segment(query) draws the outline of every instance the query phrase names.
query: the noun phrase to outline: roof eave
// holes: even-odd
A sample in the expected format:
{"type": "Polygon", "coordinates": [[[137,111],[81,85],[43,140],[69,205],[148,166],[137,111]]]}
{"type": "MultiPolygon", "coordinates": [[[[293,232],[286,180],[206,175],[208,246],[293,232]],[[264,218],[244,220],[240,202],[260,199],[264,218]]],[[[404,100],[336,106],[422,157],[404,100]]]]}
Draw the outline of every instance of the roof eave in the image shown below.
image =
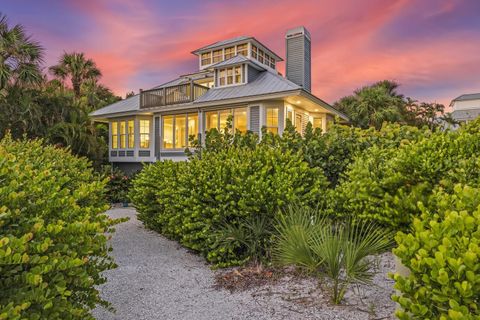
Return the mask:
{"type": "Polygon", "coordinates": [[[349,117],[341,112],[337,110],[332,106],[326,102],[309,92],[302,88],[301,90],[300,88],[300,95],[301,95],[313,100],[319,104],[326,109],[337,115],[343,119],[347,121],[350,121],[349,117]]]}

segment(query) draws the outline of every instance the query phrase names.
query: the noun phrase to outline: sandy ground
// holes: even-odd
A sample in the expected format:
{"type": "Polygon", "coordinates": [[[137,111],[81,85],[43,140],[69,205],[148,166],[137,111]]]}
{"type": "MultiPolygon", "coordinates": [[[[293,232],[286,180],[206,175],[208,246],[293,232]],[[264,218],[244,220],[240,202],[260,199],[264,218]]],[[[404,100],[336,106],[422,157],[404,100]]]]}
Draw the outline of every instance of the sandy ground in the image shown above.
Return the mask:
{"type": "Polygon", "coordinates": [[[177,244],[152,231],[146,230],[136,218],[136,211],[131,208],[116,208],[107,212],[113,217],[130,217],[129,221],[116,226],[117,231],[111,241],[113,252],[118,268],[105,273],[109,281],[100,288],[103,298],[111,302],[117,312],[113,313],[99,308],[94,311],[94,316],[98,319],[106,320],[111,319],[134,320],[151,319],[213,320],[218,319],[322,319],[394,319],[393,314],[396,305],[390,300],[393,282],[386,275],[394,269],[394,263],[391,254],[386,254],[379,258],[379,272],[374,281],[374,286],[362,287],[356,292],[349,291],[346,296],[346,303],[341,306],[332,306],[329,302],[324,288],[314,279],[293,279],[286,276],[275,284],[251,289],[247,291],[231,293],[226,290],[214,289],[214,273],[201,257],[189,252],[177,244]]]}

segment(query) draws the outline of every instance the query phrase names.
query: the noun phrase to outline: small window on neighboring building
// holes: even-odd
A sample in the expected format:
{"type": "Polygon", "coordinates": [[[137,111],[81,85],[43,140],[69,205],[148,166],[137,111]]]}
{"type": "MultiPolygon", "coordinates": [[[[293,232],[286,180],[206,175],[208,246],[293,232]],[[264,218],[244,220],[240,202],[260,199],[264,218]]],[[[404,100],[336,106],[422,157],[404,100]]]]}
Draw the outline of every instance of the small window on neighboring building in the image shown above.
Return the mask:
{"type": "Polygon", "coordinates": [[[247,56],[248,49],[248,45],[246,44],[240,44],[242,45],[237,45],[237,55],[240,54],[244,56],[247,56]]]}
{"type": "Polygon", "coordinates": [[[202,53],[201,56],[201,65],[203,66],[208,65],[212,63],[211,58],[211,52],[205,52],[207,53],[202,53]]]}
{"type": "Polygon", "coordinates": [[[258,60],[258,56],[257,47],[254,45],[252,45],[252,52],[251,54],[253,58],[258,60]]]}
{"type": "Polygon", "coordinates": [[[118,149],[118,123],[116,122],[112,122],[111,125],[111,144],[112,149],[118,149]]]}
{"type": "Polygon", "coordinates": [[[260,63],[264,63],[264,54],[263,50],[259,49],[258,52],[258,60],[260,63]]]}
{"type": "Polygon", "coordinates": [[[272,132],[270,133],[278,134],[278,108],[276,107],[267,107],[266,110],[266,126],[267,132],[272,132]]]}
{"type": "Polygon", "coordinates": [[[128,148],[133,149],[134,147],[134,122],[133,120],[129,120],[128,123],[128,148]]]}
{"type": "Polygon", "coordinates": [[[140,127],[139,125],[140,141],[140,148],[147,149],[150,147],[150,120],[141,120],[139,121],[140,127]]]}
{"type": "Polygon", "coordinates": [[[228,47],[230,48],[225,48],[225,60],[232,58],[235,54],[235,47],[228,47]]]}
{"type": "Polygon", "coordinates": [[[120,147],[121,149],[125,149],[126,147],[126,123],[125,121],[121,121],[119,122],[120,128],[120,147]]]}
{"type": "Polygon", "coordinates": [[[221,49],[219,50],[217,50],[213,51],[213,63],[217,63],[223,61],[223,50],[221,49]]]}

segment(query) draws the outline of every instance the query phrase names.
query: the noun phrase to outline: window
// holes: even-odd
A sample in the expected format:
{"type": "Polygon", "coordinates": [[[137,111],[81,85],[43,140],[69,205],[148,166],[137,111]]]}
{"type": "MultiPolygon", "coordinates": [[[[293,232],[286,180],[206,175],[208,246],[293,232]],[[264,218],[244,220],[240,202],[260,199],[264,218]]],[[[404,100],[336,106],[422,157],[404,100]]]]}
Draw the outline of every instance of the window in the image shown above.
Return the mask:
{"type": "Polygon", "coordinates": [[[196,139],[198,138],[198,130],[199,132],[198,123],[198,114],[188,114],[188,138],[187,136],[188,142],[188,146],[191,146],[191,138],[196,139]]]}
{"type": "Polygon", "coordinates": [[[230,48],[225,48],[225,60],[232,58],[235,54],[235,47],[228,47],[230,48]]]}
{"type": "Polygon", "coordinates": [[[258,52],[258,60],[260,63],[264,63],[264,54],[263,50],[259,49],[258,52]]]}
{"type": "Polygon", "coordinates": [[[277,68],[276,67],[276,62],[274,58],[272,56],[270,59],[270,67],[273,69],[277,68]]]}
{"type": "Polygon", "coordinates": [[[179,115],[171,115],[163,116],[162,136],[163,138],[163,149],[182,149],[187,147],[187,143],[189,136],[193,136],[196,138],[198,134],[198,114],[183,114],[179,115]]]}
{"type": "Polygon", "coordinates": [[[243,82],[242,79],[243,73],[242,68],[243,70],[242,66],[234,66],[236,67],[232,67],[224,69],[220,69],[218,73],[218,85],[220,86],[236,84],[240,84],[243,82]]]}
{"type": "Polygon", "coordinates": [[[144,148],[145,149],[150,147],[150,120],[141,120],[139,121],[140,127],[140,131],[139,129],[140,135],[140,148],[144,148]]]}
{"type": "Polygon", "coordinates": [[[176,149],[184,148],[186,147],[187,137],[186,116],[187,115],[176,115],[175,118],[174,126],[175,130],[174,129],[175,134],[174,138],[175,146],[176,149]]]}
{"type": "Polygon", "coordinates": [[[133,120],[129,120],[128,123],[128,148],[133,149],[134,147],[134,122],[133,120]]]}
{"type": "Polygon", "coordinates": [[[203,66],[208,65],[212,63],[211,58],[211,52],[205,52],[207,53],[202,53],[201,56],[201,65],[203,66]]]}
{"type": "Polygon", "coordinates": [[[303,135],[302,118],[302,114],[300,113],[295,112],[295,128],[297,132],[303,135]]]}
{"type": "Polygon", "coordinates": [[[245,56],[249,55],[247,54],[248,50],[248,45],[246,44],[240,44],[242,45],[237,45],[237,55],[240,54],[244,56],[245,56]]]}
{"type": "Polygon", "coordinates": [[[215,128],[216,129],[218,130],[218,112],[216,111],[206,112],[206,130],[208,131],[215,128]]]}
{"type": "Polygon", "coordinates": [[[293,111],[294,110],[288,109],[287,110],[287,119],[289,119],[292,125],[294,124],[293,111]]]}
{"type": "Polygon", "coordinates": [[[313,118],[313,128],[318,128],[322,129],[322,118],[313,118]]]}
{"type": "Polygon", "coordinates": [[[265,52],[264,63],[268,66],[270,66],[270,56],[266,53],[265,52]]]}
{"type": "Polygon", "coordinates": [[[220,69],[219,72],[219,86],[223,86],[225,85],[225,81],[226,71],[225,69],[220,69]]]}
{"type": "Polygon", "coordinates": [[[163,121],[162,130],[163,143],[162,147],[165,149],[172,149],[173,147],[173,139],[174,135],[173,130],[174,126],[173,121],[173,116],[164,116],[162,117],[163,121]]]}
{"type": "Polygon", "coordinates": [[[242,83],[242,70],[241,66],[237,66],[234,68],[235,78],[235,83],[242,83]]]}
{"type": "Polygon", "coordinates": [[[227,75],[227,82],[226,80],[227,85],[232,84],[233,84],[233,68],[228,68],[226,69],[227,75]]]}
{"type": "Polygon", "coordinates": [[[210,111],[206,113],[206,130],[216,129],[220,131],[223,131],[227,125],[228,118],[233,115],[233,120],[232,124],[233,126],[233,130],[237,130],[237,129],[243,133],[247,131],[247,108],[243,107],[244,108],[227,109],[216,111],[210,111]]]}
{"type": "Polygon", "coordinates": [[[120,129],[120,147],[121,149],[125,149],[126,147],[126,123],[125,121],[121,121],[120,123],[119,121],[120,129]]]}
{"type": "Polygon", "coordinates": [[[247,108],[236,108],[235,110],[234,108],[233,126],[235,130],[239,130],[240,132],[245,133],[247,130],[247,108]]]}
{"type": "Polygon", "coordinates": [[[117,149],[118,147],[118,123],[116,122],[112,122],[111,125],[111,137],[112,149],[117,149]]]}
{"type": "Polygon", "coordinates": [[[254,59],[258,59],[257,48],[256,46],[252,45],[252,52],[251,54],[254,59]]]}
{"type": "Polygon", "coordinates": [[[223,50],[221,49],[219,50],[214,50],[213,53],[213,63],[221,62],[223,59],[223,50]]]}
{"type": "Polygon", "coordinates": [[[266,124],[267,132],[272,132],[270,133],[278,134],[278,108],[276,107],[267,107],[266,110],[266,124]]]}

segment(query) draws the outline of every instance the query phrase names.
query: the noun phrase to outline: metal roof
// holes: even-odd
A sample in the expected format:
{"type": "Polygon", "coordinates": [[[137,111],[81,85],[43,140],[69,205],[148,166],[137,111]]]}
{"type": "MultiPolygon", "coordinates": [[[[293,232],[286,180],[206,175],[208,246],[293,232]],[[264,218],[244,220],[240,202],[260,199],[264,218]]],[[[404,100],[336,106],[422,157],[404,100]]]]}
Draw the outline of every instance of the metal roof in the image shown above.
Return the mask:
{"type": "Polygon", "coordinates": [[[476,117],[480,117],[480,108],[476,109],[462,110],[456,110],[452,112],[452,117],[456,120],[472,120],[478,118],[476,117]]]}
{"type": "Polygon", "coordinates": [[[283,59],[270,49],[254,37],[250,36],[241,36],[233,38],[216,42],[206,46],[202,47],[191,52],[192,53],[197,55],[202,52],[205,51],[224,46],[232,44],[232,45],[237,43],[240,42],[250,40],[256,42],[256,44],[262,46],[265,50],[269,51],[270,55],[273,55],[276,59],[278,61],[283,61],[283,59]]]}
{"type": "Polygon", "coordinates": [[[475,93],[473,94],[465,94],[461,95],[453,100],[454,101],[458,101],[475,100],[480,99],[480,93],[475,93]]]}
{"type": "Polygon", "coordinates": [[[217,63],[211,66],[210,68],[215,68],[224,67],[237,64],[243,63],[247,63],[252,66],[256,68],[254,69],[261,70],[266,70],[266,68],[253,60],[249,59],[246,57],[240,54],[235,56],[231,58],[217,63]]]}
{"type": "Polygon", "coordinates": [[[220,41],[219,41],[192,51],[192,53],[196,53],[202,51],[212,49],[217,47],[226,45],[234,43],[241,41],[249,40],[254,38],[250,36],[240,36],[238,37],[237,37],[220,41]]]}
{"type": "Polygon", "coordinates": [[[96,116],[96,117],[118,113],[134,111],[139,110],[140,99],[140,95],[138,94],[128,98],[114,103],[92,112],[89,116],[96,116]]]}
{"type": "Polygon", "coordinates": [[[165,87],[179,85],[185,83],[189,81],[186,77],[180,77],[176,79],[175,79],[157,86],[156,86],[150,89],[157,89],[165,87]]]}
{"type": "Polygon", "coordinates": [[[259,74],[255,80],[246,84],[222,87],[213,88],[209,90],[203,95],[193,102],[197,103],[215,101],[229,99],[245,97],[266,94],[275,93],[285,91],[296,90],[301,89],[301,87],[286,79],[281,76],[268,71],[264,71],[259,74]]]}

